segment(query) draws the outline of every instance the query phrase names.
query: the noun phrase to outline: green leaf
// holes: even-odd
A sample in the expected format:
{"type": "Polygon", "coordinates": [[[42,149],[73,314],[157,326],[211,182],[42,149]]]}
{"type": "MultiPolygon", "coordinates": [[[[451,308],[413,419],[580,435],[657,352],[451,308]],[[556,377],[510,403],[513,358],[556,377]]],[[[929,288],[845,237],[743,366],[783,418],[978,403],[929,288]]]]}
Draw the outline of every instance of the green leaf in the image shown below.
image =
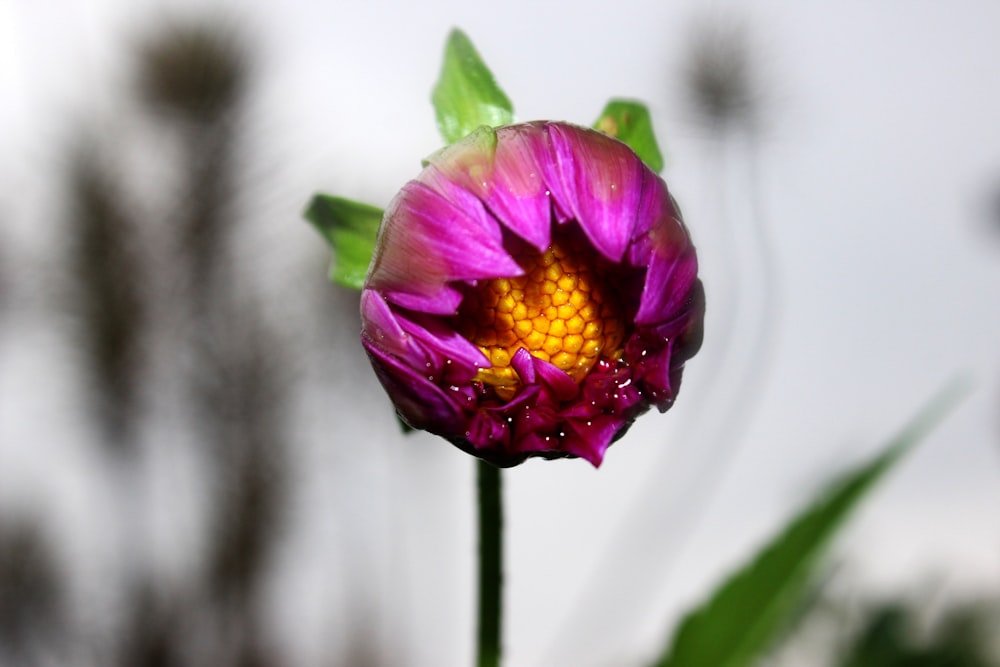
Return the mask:
{"type": "Polygon", "coordinates": [[[452,143],[464,137],[481,125],[494,127],[513,123],[513,108],[505,93],[497,86],[491,73],[466,35],[458,29],[453,29],[448,38],[441,74],[432,94],[439,130],[447,143],[452,143]]]}
{"type": "Polygon", "coordinates": [[[708,601],[688,614],[679,627],[669,648],[655,664],[659,667],[744,667],[752,664],[770,648],[807,595],[817,566],[831,540],[848,515],[884,475],[910,448],[936,425],[964,394],[964,385],[954,384],[933,401],[877,456],[843,476],[803,512],[793,519],[782,533],[760,551],[752,561],[725,581],[708,601]]]}
{"type": "Polygon", "coordinates": [[[649,112],[646,106],[640,102],[620,99],[612,99],[607,104],[599,118],[594,124],[594,128],[624,142],[655,172],[660,172],[665,165],[655,137],[649,112]]]}
{"type": "Polygon", "coordinates": [[[361,289],[374,251],[376,237],[383,211],[376,207],[329,195],[317,194],[313,198],[304,214],[329,243],[334,253],[329,279],[348,288],[361,289]]]}

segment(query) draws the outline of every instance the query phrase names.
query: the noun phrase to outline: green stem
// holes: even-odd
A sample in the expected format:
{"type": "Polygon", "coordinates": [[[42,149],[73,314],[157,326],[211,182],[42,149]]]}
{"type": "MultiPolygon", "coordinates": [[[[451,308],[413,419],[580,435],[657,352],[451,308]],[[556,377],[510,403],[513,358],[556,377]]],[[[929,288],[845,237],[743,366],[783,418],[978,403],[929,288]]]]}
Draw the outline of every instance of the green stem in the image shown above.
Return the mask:
{"type": "Polygon", "coordinates": [[[477,667],[499,667],[501,651],[502,583],[502,514],[501,469],[478,459],[477,466],[479,510],[479,613],[477,667]]]}

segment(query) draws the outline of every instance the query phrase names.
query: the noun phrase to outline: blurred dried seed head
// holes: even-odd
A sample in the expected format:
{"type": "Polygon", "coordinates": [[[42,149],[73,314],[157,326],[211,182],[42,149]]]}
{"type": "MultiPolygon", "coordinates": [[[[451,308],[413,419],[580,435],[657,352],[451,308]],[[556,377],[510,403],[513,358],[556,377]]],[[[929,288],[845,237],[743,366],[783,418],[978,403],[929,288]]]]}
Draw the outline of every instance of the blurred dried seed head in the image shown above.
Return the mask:
{"type": "Polygon", "coordinates": [[[142,40],[138,48],[138,86],[140,95],[154,110],[163,111],[197,124],[211,124],[225,117],[241,100],[246,90],[250,64],[249,51],[241,33],[230,26],[196,23],[175,23],[142,40]]]}
{"type": "Polygon", "coordinates": [[[690,32],[690,40],[684,56],[683,75],[683,86],[688,102],[700,122],[714,129],[737,127],[752,128],[758,120],[760,97],[760,85],[755,57],[748,30],[742,22],[717,20],[697,24],[690,32]]]}

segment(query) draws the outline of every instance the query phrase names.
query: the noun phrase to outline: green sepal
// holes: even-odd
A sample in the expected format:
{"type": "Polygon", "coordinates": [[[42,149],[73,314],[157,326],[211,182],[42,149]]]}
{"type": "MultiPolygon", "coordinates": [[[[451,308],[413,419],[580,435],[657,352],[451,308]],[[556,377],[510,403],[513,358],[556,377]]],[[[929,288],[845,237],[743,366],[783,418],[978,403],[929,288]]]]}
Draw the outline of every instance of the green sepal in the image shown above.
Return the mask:
{"type": "Polygon", "coordinates": [[[608,102],[599,118],[594,124],[594,128],[624,142],[654,171],[659,173],[665,164],[656,140],[649,111],[645,105],[637,101],[618,99],[613,99],[608,102]]]}
{"type": "Polygon", "coordinates": [[[405,435],[415,432],[416,430],[400,417],[398,413],[396,413],[396,419],[401,432],[405,435]]]}
{"type": "Polygon", "coordinates": [[[331,246],[333,254],[329,278],[334,282],[353,289],[361,290],[373,254],[378,228],[383,215],[382,209],[365,204],[329,195],[317,194],[312,199],[304,214],[331,246]]]}
{"type": "Polygon", "coordinates": [[[492,163],[498,140],[495,128],[483,124],[464,137],[460,144],[450,144],[439,149],[427,157],[421,160],[421,166],[426,167],[432,164],[442,166],[457,162],[469,168],[468,159],[485,159],[492,163]],[[475,149],[469,149],[471,145],[475,149]]]}
{"type": "Polygon", "coordinates": [[[747,667],[754,664],[772,647],[809,596],[818,566],[832,539],[850,513],[894,464],[940,421],[965,393],[964,386],[955,384],[919,412],[915,419],[875,457],[844,475],[793,520],[747,564],[724,582],[703,605],[687,614],[662,657],[654,663],[654,667],[747,667]]]}
{"type": "Polygon", "coordinates": [[[496,127],[513,123],[513,107],[506,95],[496,83],[493,76],[466,35],[457,28],[451,31],[446,45],[443,65],[439,79],[433,90],[432,99],[436,114],[439,131],[447,143],[452,143],[464,137],[482,125],[496,127]]]}

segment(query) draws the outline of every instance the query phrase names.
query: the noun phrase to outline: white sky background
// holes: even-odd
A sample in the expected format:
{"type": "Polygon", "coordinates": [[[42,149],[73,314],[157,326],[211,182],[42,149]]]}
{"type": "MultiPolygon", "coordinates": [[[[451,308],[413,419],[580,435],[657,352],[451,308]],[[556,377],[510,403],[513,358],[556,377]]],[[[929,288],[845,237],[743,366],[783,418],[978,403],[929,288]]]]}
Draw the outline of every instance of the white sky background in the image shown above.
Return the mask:
{"type": "MultiPolygon", "coordinates": [[[[292,1],[218,4],[243,16],[262,49],[262,78],[254,118],[265,180],[260,183],[261,262],[280,268],[320,242],[298,215],[316,189],[383,205],[439,144],[429,99],[446,33],[454,24],[466,29],[514,103],[519,119],[554,118],[590,124],[612,94],[646,99],[668,161],[664,176],[681,205],[701,254],[709,307],[705,350],[689,364],[679,404],[667,415],[644,417],[596,472],[582,462],[531,462],[508,473],[507,665],[609,665],[650,655],[667,622],[779,524],[820,482],[885,441],[957,372],[974,380],[974,393],[897,471],[853,524],[841,548],[856,575],[894,587],[935,576],[947,590],[1000,585],[1000,239],[987,233],[989,200],[1000,186],[1000,5],[988,2],[778,3],[633,2],[626,11],[598,2],[416,3],[292,1]],[[761,65],[767,126],[758,144],[758,190],[780,275],[780,320],[768,324],[772,346],[767,371],[748,386],[734,384],[759,350],[750,350],[763,288],[751,241],[748,184],[740,150],[722,170],[715,149],[681,102],[680,59],[693,22],[731,16],[747,23],[761,65]],[[728,461],[722,480],[705,471],[707,462],[728,461]]],[[[316,656],[350,629],[348,602],[334,601],[328,613],[311,596],[372,595],[375,615],[366,621],[397,653],[392,664],[439,666],[468,663],[472,628],[472,460],[427,436],[400,439],[371,378],[359,373],[356,383],[311,412],[329,431],[309,440],[295,544],[286,558],[287,577],[275,587],[284,613],[275,621],[298,637],[301,656],[316,656]]],[[[37,222],[54,204],[46,170],[74,115],[112,110],[127,73],[122,57],[135,27],[201,3],[5,2],[0,5],[0,213],[4,244],[40,256],[51,232],[37,222]]],[[[39,488],[58,517],[87,515],[79,506],[100,507],[80,473],[68,469],[49,480],[31,480],[46,469],[32,457],[65,455],[68,467],[86,464],[86,457],[58,440],[73,423],[43,423],[61,374],[40,324],[27,323],[16,341],[0,339],[0,502],[39,488]],[[22,343],[25,331],[40,334],[33,346],[22,343]]],[[[362,354],[349,337],[330,356],[362,354]]]]}

